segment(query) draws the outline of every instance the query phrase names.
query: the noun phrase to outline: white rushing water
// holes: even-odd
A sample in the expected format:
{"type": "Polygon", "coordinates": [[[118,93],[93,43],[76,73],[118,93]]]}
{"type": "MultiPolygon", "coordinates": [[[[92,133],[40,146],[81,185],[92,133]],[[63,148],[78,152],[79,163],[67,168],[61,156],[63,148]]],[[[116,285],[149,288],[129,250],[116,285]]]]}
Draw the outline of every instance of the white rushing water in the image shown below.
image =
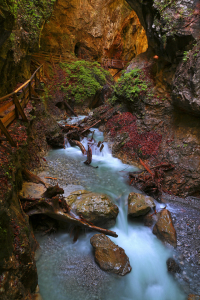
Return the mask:
{"type": "MultiPolygon", "coordinates": [[[[181,291],[175,280],[167,271],[166,260],[174,254],[166,247],[152,234],[152,229],[144,226],[136,221],[127,221],[127,198],[129,193],[134,189],[127,184],[122,169],[128,172],[135,168],[124,164],[118,159],[113,157],[107,144],[104,142],[104,148],[102,152],[94,145],[92,147],[93,155],[92,166],[98,166],[98,170],[85,166],[86,171],[88,175],[85,188],[97,192],[103,192],[111,196],[113,200],[119,207],[119,213],[115,227],[111,229],[117,232],[118,238],[111,238],[114,242],[124,249],[129,258],[132,269],[131,273],[123,277],[118,276],[106,273],[93,266],[93,255],[90,240],[94,233],[87,233],[79,238],[79,239],[74,245],[68,233],[57,233],[52,238],[44,237],[38,237],[42,250],[42,254],[37,264],[38,269],[40,290],[44,300],[85,300],[89,299],[108,300],[182,300],[187,298],[181,291]],[[93,174],[90,178],[90,170],[93,174]]],[[[50,154],[49,159],[52,160],[59,156],[72,158],[78,160],[82,165],[86,158],[82,154],[78,147],[72,147],[68,146],[65,150],[55,150],[50,154]]],[[[96,129],[92,129],[95,130],[94,139],[103,141],[103,134],[96,129]]],[[[87,138],[85,138],[82,142],[87,150],[87,138]]]]}

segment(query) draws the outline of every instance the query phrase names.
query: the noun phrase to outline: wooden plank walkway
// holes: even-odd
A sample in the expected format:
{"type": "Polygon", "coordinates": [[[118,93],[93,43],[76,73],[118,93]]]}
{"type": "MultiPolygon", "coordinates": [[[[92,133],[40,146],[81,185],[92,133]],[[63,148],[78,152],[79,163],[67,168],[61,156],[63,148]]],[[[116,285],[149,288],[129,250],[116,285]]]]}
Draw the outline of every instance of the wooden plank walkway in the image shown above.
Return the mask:
{"type": "Polygon", "coordinates": [[[103,59],[102,62],[102,67],[103,67],[107,69],[108,69],[108,68],[121,70],[125,68],[124,67],[128,64],[128,61],[119,60],[113,59],[103,59]]]}
{"type": "MultiPolygon", "coordinates": [[[[51,52],[47,52],[41,51],[41,52],[33,54],[32,57],[33,60],[38,61],[48,62],[54,65],[55,64],[62,62],[78,61],[78,58],[73,58],[69,56],[69,53],[56,54],[51,52]]],[[[114,59],[102,59],[102,61],[100,62],[98,61],[104,69],[109,69],[109,68],[121,70],[127,65],[129,61],[120,60],[114,59]]]]}
{"type": "MultiPolygon", "coordinates": [[[[34,96],[39,98],[36,91],[40,86],[40,83],[43,82],[45,83],[44,76],[44,69],[43,64],[36,69],[31,78],[13,92],[5,96],[0,98],[0,136],[1,138],[2,132],[11,145],[11,146],[16,147],[16,143],[8,132],[7,128],[17,117],[18,119],[20,114],[23,121],[29,122],[24,112],[24,109],[29,101],[34,96]]],[[[6,139],[0,138],[0,142],[6,139]]]]}

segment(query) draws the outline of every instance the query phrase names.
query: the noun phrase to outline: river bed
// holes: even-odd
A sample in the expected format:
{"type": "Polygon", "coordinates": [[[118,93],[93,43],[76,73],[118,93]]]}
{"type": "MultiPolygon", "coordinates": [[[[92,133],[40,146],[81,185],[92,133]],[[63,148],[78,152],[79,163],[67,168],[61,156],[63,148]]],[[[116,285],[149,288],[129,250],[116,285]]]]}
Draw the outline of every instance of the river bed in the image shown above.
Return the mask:
{"type": "MultiPolygon", "coordinates": [[[[97,169],[84,165],[85,158],[78,147],[71,147],[67,144],[66,149],[56,150],[51,150],[46,158],[49,168],[49,175],[53,177],[57,177],[60,185],[64,188],[66,193],[73,190],[83,188],[92,191],[108,194],[119,207],[119,213],[116,224],[111,230],[116,231],[119,238],[110,238],[117,244],[124,249],[129,258],[132,269],[131,273],[123,277],[118,276],[104,272],[96,265],[90,240],[95,232],[86,232],[80,236],[77,242],[73,244],[73,239],[68,232],[60,231],[50,236],[46,236],[36,235],[41,247],[41,255],[37,263],[40,291],[44,300],[85,300],[89,299],[108,300],[186,300],[186,296],[177,282],[167,271],[166,260],[175,253],[172,248],[166,247],[152,234],[152,230],[136,221],[127,221],[127,198],[129,193],[136,190],[132,187],[128,185],[128,172],[134,170],[133,166],[125,165],[118,159],[113,157],[106,142],[102,153],[93,145],[93,157],[92,166],[98,166],[97,169]]],[[[92,129],[95,130],[94,139],[103,141],[103,134],[96,129],[92,129]]],[[[157,203],[157,210],[166,205],[157,203]]],[[[87,139],[84,139],[83,143],[87,149],[87,139]]]]}

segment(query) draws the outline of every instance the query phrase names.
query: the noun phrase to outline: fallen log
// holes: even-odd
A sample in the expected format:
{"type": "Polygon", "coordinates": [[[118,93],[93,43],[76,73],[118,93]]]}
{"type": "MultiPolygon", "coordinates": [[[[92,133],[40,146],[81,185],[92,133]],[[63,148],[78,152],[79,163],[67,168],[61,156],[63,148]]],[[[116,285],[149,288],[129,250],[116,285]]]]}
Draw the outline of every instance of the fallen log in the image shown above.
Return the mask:
{"type": "Polygon", "coordinates": [[[86,131],[98,124],[98,123],[102,121],[100,120],[98,121],[85,129],[84,130],[79,133],[82,134],[86,131]]]}
{"type": "Polygon", "coordinates": [[[86,155],[87,152],[85,148],[82,143],[76,140],[69,140],[70,145],[75,145],[79,147],[82,152],[83,155],[86,155]]]}
{"type": "Polygon", "coordinates": [[[153,177],[154,175],[154,174],[150,169],[148,165],[146,164],[139,158],[141,164],[153,177]]]}
{"type": "Polygon", "coordinates": [[[66,101],[63,101],[64,105],[66,105],[67,108],[71,111],[73,115],[77,117],[78,116],[73,110],[70,106],[66,101]]]}
{"type": "Polygon", "coordinates": [[[48,187],[46,191],[42,194],[42,197],[48,198],[52,198],[59,194],[64,194],[64,190],[58,186],[58,184],[52,187],[48,187]]]}
{"type": "Polygon", "coordinates": [[[102,144],[100,148],[100,151],[101,153],[104,147],[104,144],[102,144]]]}
{"type": "Polygon", "coordinates": [[[68,124],[63,125],[66,127],[73,128],[75,128],[79,130],[80,129],[82,129],[80,127],[68,124]]]}
{"type": "Polygon", "coordinates": [[[28,170],[27,169],[23,169],[22,172],[27,179],[28,180],[35,183],[40,183],[44,185],[46,188],[47,186],[47,185],[41,178],[36,175],[32,173],[28,170]]]}
{"type": "Polygon", "coordinates": [[[55,197],[51,199],[44,199],[42,198],[33,202],[31,198],[31,202],[27,201],[22,203],[22,206],[25,212],[28,216],[31,216],[40,214],[44,214],[52,218],[62,222],[66,222],[72,224],[76,226],[79,226],[100,232],[110,236],[117,237],[119,236],[113,231],[96,226],[82,219],[78,216],[74,216],[76,215],[70,211],[69,207],[66,202],[63,198],[55,197]],[[62,206],[64,207],[66,212],[64,212],[62,206]]]}

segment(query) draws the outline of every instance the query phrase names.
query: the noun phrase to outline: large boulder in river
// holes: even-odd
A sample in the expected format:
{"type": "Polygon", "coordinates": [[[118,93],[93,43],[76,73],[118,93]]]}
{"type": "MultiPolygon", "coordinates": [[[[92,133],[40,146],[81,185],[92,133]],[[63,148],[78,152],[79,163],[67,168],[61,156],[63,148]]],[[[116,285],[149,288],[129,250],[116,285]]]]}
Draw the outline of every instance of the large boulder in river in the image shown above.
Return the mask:
{"type": "Polygon", "coordinates": [[[83,190],[79,190],[81,191],[76,191],[72,193],[66,198],[65,198],[67,203],[70,207],[70,208],[75,214],[80,215],[89,222],[93,223],[93,224],[98,226],[107,228],[112,226],[114,225],[119,211],[117,205],[113,204],[111,200],[107,195],[95,193],[83,190]]]}
{"type": "Polygon", "coordinates": [[[135,192],[131,193],[130,193],[128,197],[128,215],[134,217],[136,217],[147,214],[151,209],[151,208],[155,208],[155,204],[153,200],[153,198],[137,193],[133,193],[135,192]]]}
{"type": "Polygon", "coordinates": [[[132,268],[131,268],[128,256],[126,255],[124,250],[109,239],[106,235],[102,234],[95,234],[90,240],[92,246],[93,246],[95,253],[95,260],[102,270],[114,273],[123,276],[130,272],[131,272],[132,268]]]}
{"type": "Polygon", "coordinates": [[[175,247],[177,246],[177,242],[176,231],[173,225],[173,224],[170,212],[166,209],[163,209],[160,214],[159,218],[155,225],[154,224],[153,232],[160,240],[168,243],[175,247]]]}

